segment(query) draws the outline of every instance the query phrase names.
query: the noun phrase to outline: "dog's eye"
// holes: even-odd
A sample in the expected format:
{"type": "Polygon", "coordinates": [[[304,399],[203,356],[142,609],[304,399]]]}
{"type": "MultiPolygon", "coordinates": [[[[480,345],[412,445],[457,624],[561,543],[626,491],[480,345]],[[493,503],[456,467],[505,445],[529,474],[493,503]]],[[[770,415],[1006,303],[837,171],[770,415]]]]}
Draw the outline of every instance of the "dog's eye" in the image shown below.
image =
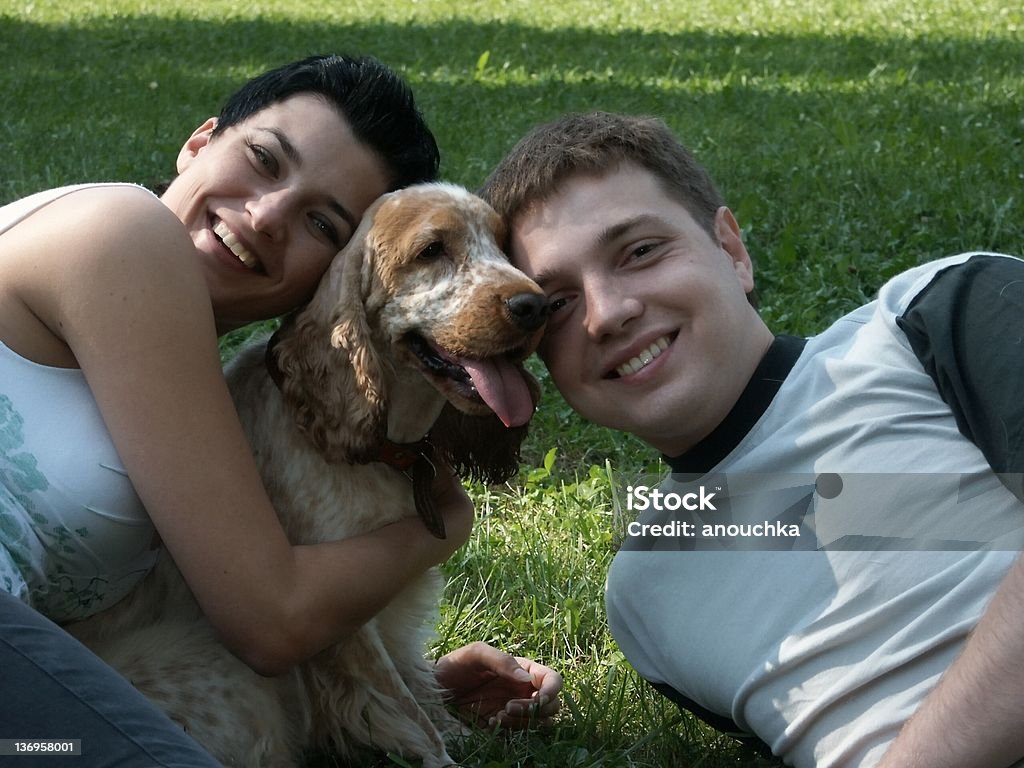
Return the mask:
{"type": "Polygon", "coordinates": [[[425,247],[417,256],[417,260],[430,261],[436,260],[444,254],[444,244],[440,241],[434,241],[425,247]]]}

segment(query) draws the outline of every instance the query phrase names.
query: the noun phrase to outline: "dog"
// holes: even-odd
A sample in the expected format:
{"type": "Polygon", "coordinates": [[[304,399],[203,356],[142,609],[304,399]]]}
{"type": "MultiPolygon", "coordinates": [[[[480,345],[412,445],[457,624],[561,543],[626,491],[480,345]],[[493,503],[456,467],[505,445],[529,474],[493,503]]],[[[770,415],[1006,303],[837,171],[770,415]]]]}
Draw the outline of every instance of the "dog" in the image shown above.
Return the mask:
{"type": "MultiPolygon", "coordinates": [[[[228,383],[266,487],[291,542],[299,544],[343,539],[418,513],[433,534],[444,537],[443,522],[432,507],[429,492],[437,461],[445,461],[461,475],[490,483],[505,481],[517,471],[519,448],[540,391],[521,363],[535,348],[546,321],[547,301],[537,285],[509,264],[501,249],[506,234],[498,215],[482,200],[456,185],[431,182],[387,194],[372,205],[346,248],[338,255],[308,305],[285,319],[272,337],[248,344],[225,369],[228,383]]],[[[140,587],[121,603],[73,628],[75,634],[159,705],[224,765],[283,768],[297,765],[304,750],[319,749],[344,754],[359,744],[420,759],[427,768],[452,764],[445,741],[463,728],[447,710],[424,651],[437,616],[442,580],[436,567],[409,586],[360,630],[280,678],[262,678],[220,645],[171,559],[165,555],[140,587]]]]}

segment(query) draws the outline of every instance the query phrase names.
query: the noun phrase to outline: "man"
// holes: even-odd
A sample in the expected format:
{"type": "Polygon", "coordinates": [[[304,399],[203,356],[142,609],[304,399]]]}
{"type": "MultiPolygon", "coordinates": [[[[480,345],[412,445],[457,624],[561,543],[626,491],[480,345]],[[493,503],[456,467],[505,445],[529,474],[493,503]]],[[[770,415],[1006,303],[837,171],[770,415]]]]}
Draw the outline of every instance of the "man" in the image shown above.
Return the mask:
{"type": "MultiPolygon", "coordinates": [[[[1024,513],[1019,475],[1024,469],[1024,410],[1018,401],[1024,262],[995,254],[963,255],[911,270],[883,287],[878,298],[809,340],[773,335],[755,310],[753,266],[738,225],[706,173],[660,121],[596,113],[568,116],[533,131],[512,150],[486,182],[482,193],[511,224],[511,259],[545,289],[553,311],[539,352],[567,403],[595,423],[633,433],[663,453],[679,488],[710,507],[684,519],[714,521],[718,511],[735,531],[774,531],[760,538],[699,538],[699,525],[668,548],[643,535],[631,537],[613,562],[606,593],[610,627],[625,654],[643,676],[672,698],[723,726],[751,732],[795,766],[1007,766],[1024,755],[1024,631],[1024,566],[1017,559],[1024,513]]],[[[664,511],[646,521],[682,520],[664,511]]]]}

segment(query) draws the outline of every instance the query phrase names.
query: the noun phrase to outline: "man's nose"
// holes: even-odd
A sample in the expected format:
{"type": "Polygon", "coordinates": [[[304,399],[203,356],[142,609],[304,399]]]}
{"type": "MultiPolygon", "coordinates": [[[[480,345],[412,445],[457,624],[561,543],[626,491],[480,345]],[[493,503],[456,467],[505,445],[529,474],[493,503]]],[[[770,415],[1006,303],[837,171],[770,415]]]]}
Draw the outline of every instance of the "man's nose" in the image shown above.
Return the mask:
{"type": "Polygon", "coordinates": [[[589,336],[597,341],[616,334],[624,330],[631,320],[642,314],[642,303],[631,295],[624,295],[603,284],[590,286],[585,292],[586,312],[586,329],[589,336]]]}

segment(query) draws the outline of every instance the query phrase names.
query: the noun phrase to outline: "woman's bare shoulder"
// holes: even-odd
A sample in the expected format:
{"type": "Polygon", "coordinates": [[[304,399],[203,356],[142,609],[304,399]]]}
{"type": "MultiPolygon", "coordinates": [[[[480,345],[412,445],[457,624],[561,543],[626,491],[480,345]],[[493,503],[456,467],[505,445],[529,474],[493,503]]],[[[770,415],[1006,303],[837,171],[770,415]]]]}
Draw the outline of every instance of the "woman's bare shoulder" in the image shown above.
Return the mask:
{"type": "Polygon", "coordinates": [[[19,236],[18,241],[50,242],[70,238],[75,239],[80,247],[87,248],[94,242],[101,245],[119,237],[130,237],[138,241],[161,240],[169,235],[180,243],[187,235],[182,224],[170,209],[148,190],[133,184],[86,186],[64,194],[40,208],[14,227],[7,235],[19,236]]]}
{"type": "Polygon", "coordinates": [[[112,322],[137,322],[137,316],[163,312],[169,321],[209,307],[209,295],[192,241],[177,216],[148,190],[125,185],[89,187],[67,194],[42,207],[0,237],[0,286],[61,340],[70,343],[77,331],[90,331],[105,318],[112,322]]]}
{"type": "Polygon", "coordinates": [[[0,251],[10,260],[24,259],[34,264],[56,262],[64,269],[89,268],[96,266],[93,260],[122,260],[129,254],[134,258],[157,258],[192,248],[190,238],[177,216],[153,194],[144,188],[128,185],[86,186],[65,194],[39,208],[0,236],[0,251]]]}

